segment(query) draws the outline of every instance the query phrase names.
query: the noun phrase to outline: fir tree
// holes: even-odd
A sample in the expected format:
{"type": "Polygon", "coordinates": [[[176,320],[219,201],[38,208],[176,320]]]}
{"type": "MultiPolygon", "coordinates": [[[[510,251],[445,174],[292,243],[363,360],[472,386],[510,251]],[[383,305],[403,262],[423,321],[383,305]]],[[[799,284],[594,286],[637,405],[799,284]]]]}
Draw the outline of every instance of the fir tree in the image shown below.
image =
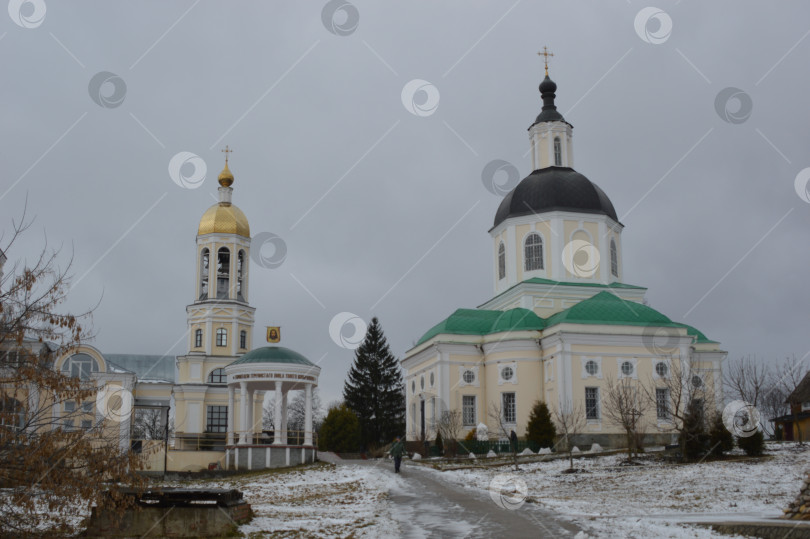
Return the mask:
{"type": "Polygon", "coordinates": [[[761,430],[757,430],[753,435],[745,437],[736,437],[737,445],[749,456],[761,456],[764,452],[765,449],[764,436],[761,430]]]}
{"type": "Polygon", "coordinates": [[[375,316],[369,326],[364,340],[355,353],[355,359],[344,385],[343,397],[347,406],[355,412],[360,423],[362,443],[366,448],[388,443],[396,436],[405,434],[405,389],[402,375],[398,361],[391,352],[378,320],[375,316]]]}
{"type": "Polygon", "coordinates": [[[554,442],[556,438],[556,429],[552,420],[548,407],[544,401],[536,401],[530,413],[527,429],[527,440],[531,441],[537,444],[539,448],[550,448],[554,446],[554,442]]]}
{"type": "Polygon", "coordinates": [[[345,404],[341,404],[330,408],[320,430],[318,439],[320,451],[332,451],[339,453],[355,452],[359,449],[360,439],[360,429],[358,420],[355,414],[345,404]]]}
{"type": "Polygon", "coordinates": [[[733,450],[734,446],[734,438],[731,432],[726,427],[723,421],[721,414],[716,414],[710,433],[710,444],[712,456],[721,457],[726,452],[733,450]]]}

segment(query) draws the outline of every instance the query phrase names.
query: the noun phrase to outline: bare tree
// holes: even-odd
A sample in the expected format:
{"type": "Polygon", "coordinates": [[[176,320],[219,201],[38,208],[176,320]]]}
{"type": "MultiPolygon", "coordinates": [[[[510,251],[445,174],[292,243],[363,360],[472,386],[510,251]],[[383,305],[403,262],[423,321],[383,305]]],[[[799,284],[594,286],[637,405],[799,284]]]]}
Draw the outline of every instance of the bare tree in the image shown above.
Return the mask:
{"type": "MultiPolygon", "coordinates": [[[[306,397],[304,391],[298,391],[288,407],[288,429],[303,432],[305,429],[306,407],[306,397]]],[[[323,420],[324,415],[320,397],[316,387],[312,392],[312,415],[313,431],[318,431],[323,420]]]]}
{"type": "MultiPolygon", "coordinates": [[[[769,365],[749,355],[745,357],[727,363],[723,378],[724,384],[732,398],[744,401],[758,408],[762,407],[766,398],[777,386],[774,382],[769,365]]],[[[763,429],[768,429],[768,422],[766,417],[761,421],[763,429]]]]}
{"type": "Polygon", "coordinates": [[[625,431],[627,447],[627,460],[631,463],[633,454],[639,452],[638,435],[639,431],[643,429],[644,416],[650,406],[650,401],[639,387],[639,381],[628,377],[617,380],[607,377],[602,405],[603,415],[612,423],[625,431]]]}
{"type": "Polygon", "coordinates": [[[553,412],[558,434],[560,440],[557,445],[562,444],[569,457],[569,471],[573,471],[573,449],[576,436],[579,435],[587,423],[586,416],[582,408],[581,403],[564,405],[560,403],[555,407],[553,412]]]}
{"type": "Polygon", "coordinates": [[[517,446],[511,442],[511,428],[512,424],[506,422],[502,409],[493,402],[491,402],[488,414],[489,417],[497,426],[496,436],[502,439],[506,439],[510,441],[510,448],[513,459],[513,464],[516,471],[519,470],[517,459],[517,446]]]}
{"type": "MultiPolygon", "coordinates": [[[[33,263],[17,262],[4,272],[0,285],[0,426],[0,536],[36,535],[51,536],[69,533],[72,519],[95,504],[103,509],[121,509],[131,501],[114,493],[121,488],[142,486],[144,480],[135,473],[143,456],[121,449],[126,443],[114,418],[91,413],[98,390],[91,376],[75,376],[55,369],[54,361],[62,354],[67,354],[91,337],[88,327],[91,311],[79,314],[65,313],[60,309],[70,289],[70,261],[60,268],[58,251],[50,250],[47,243],[33,263]]],[[[15,242],[30,225],[24,213],[20,222],[12,221],[11,236],[2,249],[8,256],[15,242]]]]}
{"type": "Polygon", "coordinates": [[[441,436],[446,450],[451,456],[455,456],[456,452],[457,444],[460,434],[463,428],[462,421],[462,416],[460,410],[448,410],[443,411],[436,425],[437,431],[441,436]]]}
{"type": "Polygon", "coordinates": [[[682,455],[686,455],[686,445],[690,440],[691,432],[690,421],[698,409],[703,417],[709,404],[715,401],[713,388],[707,384],[701,372],[694,368],[691,361],[681,361],[673,360],[666,364],[666,370],[665,374],[641,386],[647,400],[651,406],[655,405],[658,418],[663,425],[659,429],[665,431],[675,430],[678,434],[682,455]]]}

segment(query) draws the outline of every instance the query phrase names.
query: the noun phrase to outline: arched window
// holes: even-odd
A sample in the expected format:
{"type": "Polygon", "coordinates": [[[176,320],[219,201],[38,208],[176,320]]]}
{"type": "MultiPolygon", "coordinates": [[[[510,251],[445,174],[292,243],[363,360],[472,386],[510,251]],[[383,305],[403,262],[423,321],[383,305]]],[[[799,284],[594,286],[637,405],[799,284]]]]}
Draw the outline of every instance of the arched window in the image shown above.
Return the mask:
{"type": "Polygon", "coordinates": [[[208,248],[204,248],[201,252],[200,263],[200,290],[199,299],[205,299],[208,294],[209,273],[210,253],[208,248]]]}
{"type": "Polygon", "coordinates": [[[229,290],[230,253],[228,249],[222,246],[217,253],[217,298],[227,298],[229,290]]]}
{"type": "Polygon", "coordinates": [[[241,249],[238,254],[237,263],[237,298],[244,300],[243,293],[243,282],[244,272],[245,252],[241,249]]]}
{"type": "Polygon", "coordinates": [[[216,332],[216,346],[223,347],[227,346],[227,330],[224,328],[218,328],[216,332]]]}
{"type": "Polygon", "coordinates": [[[240,333],[240,348],[242,349],[246,349],[247,337],[247,332],[243,329],[240,333]]]}
{"type": "Polygon", "coordinates": [[[215,384],[222,384],[227,383],[227,377],[223,368],[219,368],[212,370],[208,377],[208,383],[215,384]]]}
{"type": "Polygon", "coordinates": [[[555,137],[553,142],[554,160],[555,166],[562,166],[561,146],[561,142],[559,137],[555,137]]]}
{"type": "Polygon", "coordinates": [[[63,373],[81,380],[88,380],[91,378],[91,374],[99,372],[98,362],[87,354],[79,353],[72,356],[63,363],[62,369],[63,373]]]}
{"type": "Polygon", "coordinates": [[[203,334],[202,329],[196,329],[195,332],[195,342],[194,346],[197,347],[202,347],[202,338],[203,334]]]}
{"type": "Polygon", "coordinates": [[[531,233],[526,238],[524,245],[524,267],[525,271],[541,270],[544,269],[543,253],[542,246],[543,248],[542,240],[539,234],[531,233]]]}
{"type": "Polygon", "coordinates": [[[611,239],[610,248],[610,254],[611,272],[614,276],[618,277],[618,261],[617,248],[614,239],[611,239]]]}
{"type": "Polygon", "coordinates": [[[500,242],[498,250],[498,279],[500,280],[505,278],[506,272],[505,247],[503,243],[504,242],[500,242]]]}

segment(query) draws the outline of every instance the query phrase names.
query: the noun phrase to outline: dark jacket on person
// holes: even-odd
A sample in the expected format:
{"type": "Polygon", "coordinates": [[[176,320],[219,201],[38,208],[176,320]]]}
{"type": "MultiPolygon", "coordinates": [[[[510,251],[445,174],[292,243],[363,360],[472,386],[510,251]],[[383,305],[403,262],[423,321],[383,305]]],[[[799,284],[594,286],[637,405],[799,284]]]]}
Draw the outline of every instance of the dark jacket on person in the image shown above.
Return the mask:
{"type": "Polygon", "coordinates": [[[405,449],[404,445],[402,441],[398,441],[393,444],[390,450],[391,456],[396,457],[402,457],[405,453],[405,449]]]}

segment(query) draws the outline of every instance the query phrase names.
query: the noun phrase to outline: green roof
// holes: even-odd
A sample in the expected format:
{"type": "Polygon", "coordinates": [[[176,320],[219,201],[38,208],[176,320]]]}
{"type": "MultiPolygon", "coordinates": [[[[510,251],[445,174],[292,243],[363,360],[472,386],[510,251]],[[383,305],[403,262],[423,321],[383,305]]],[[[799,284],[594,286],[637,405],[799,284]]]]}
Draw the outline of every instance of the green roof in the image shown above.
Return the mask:
{"type": "Polygon", "coordinates": [[[545,322],[531,310],[520,308],[516,308],[505,311],[469,309],[458,309],[450,316],[426,332],[418,341],[417,345],[427,341],[437,335],[442,334],[471,335],[483,335],[508,331],[539,330],[545,328],[545,322]]]}
{"type": "Polygon", "coordinates": [[[519,308],[504,311],[488,310],[460,309],[425,333],[416,344],[421,344],[440,334],[469,335],[485,335],[508,331],[539,330],[563,323],[603,325],[623,325],[686,328],[687,334],[695,337],[697,343],[715,343],[694,327],[675,322],[656,310],[640,303],[625,300],[610,292],[603,291],[545,319],[538,316],[531,310],[519,308]]]}
{"type": "Polygon", "coordinates": [[[228,366],[253,363],[267,363],[296,364],[314,366],[314,364],[305,357],[297,352],[287,348],[278,346],[269,346],[255,349],[247,353],[228,366]]]}
{"type": "Polygon", "coordinates": [[[691,326],[684,324],[680,323],[676,325],[678,325],[687,328],[687,334],[691,335],[696,337],[696,343],[717,343],[719,342],[707,338],[702,332],[695,328],[691,326]]]}
{"type": "Polygon", "coordinates": [[[680,327],[680,325],[671,321],[668,317],[652,308],[639,303],[624,300],[609,292],[603,291],[563,311],[556,313],[547,319],[548,326],[564,323],[593,324],[628,325],[667,327],[680,327]]]}

